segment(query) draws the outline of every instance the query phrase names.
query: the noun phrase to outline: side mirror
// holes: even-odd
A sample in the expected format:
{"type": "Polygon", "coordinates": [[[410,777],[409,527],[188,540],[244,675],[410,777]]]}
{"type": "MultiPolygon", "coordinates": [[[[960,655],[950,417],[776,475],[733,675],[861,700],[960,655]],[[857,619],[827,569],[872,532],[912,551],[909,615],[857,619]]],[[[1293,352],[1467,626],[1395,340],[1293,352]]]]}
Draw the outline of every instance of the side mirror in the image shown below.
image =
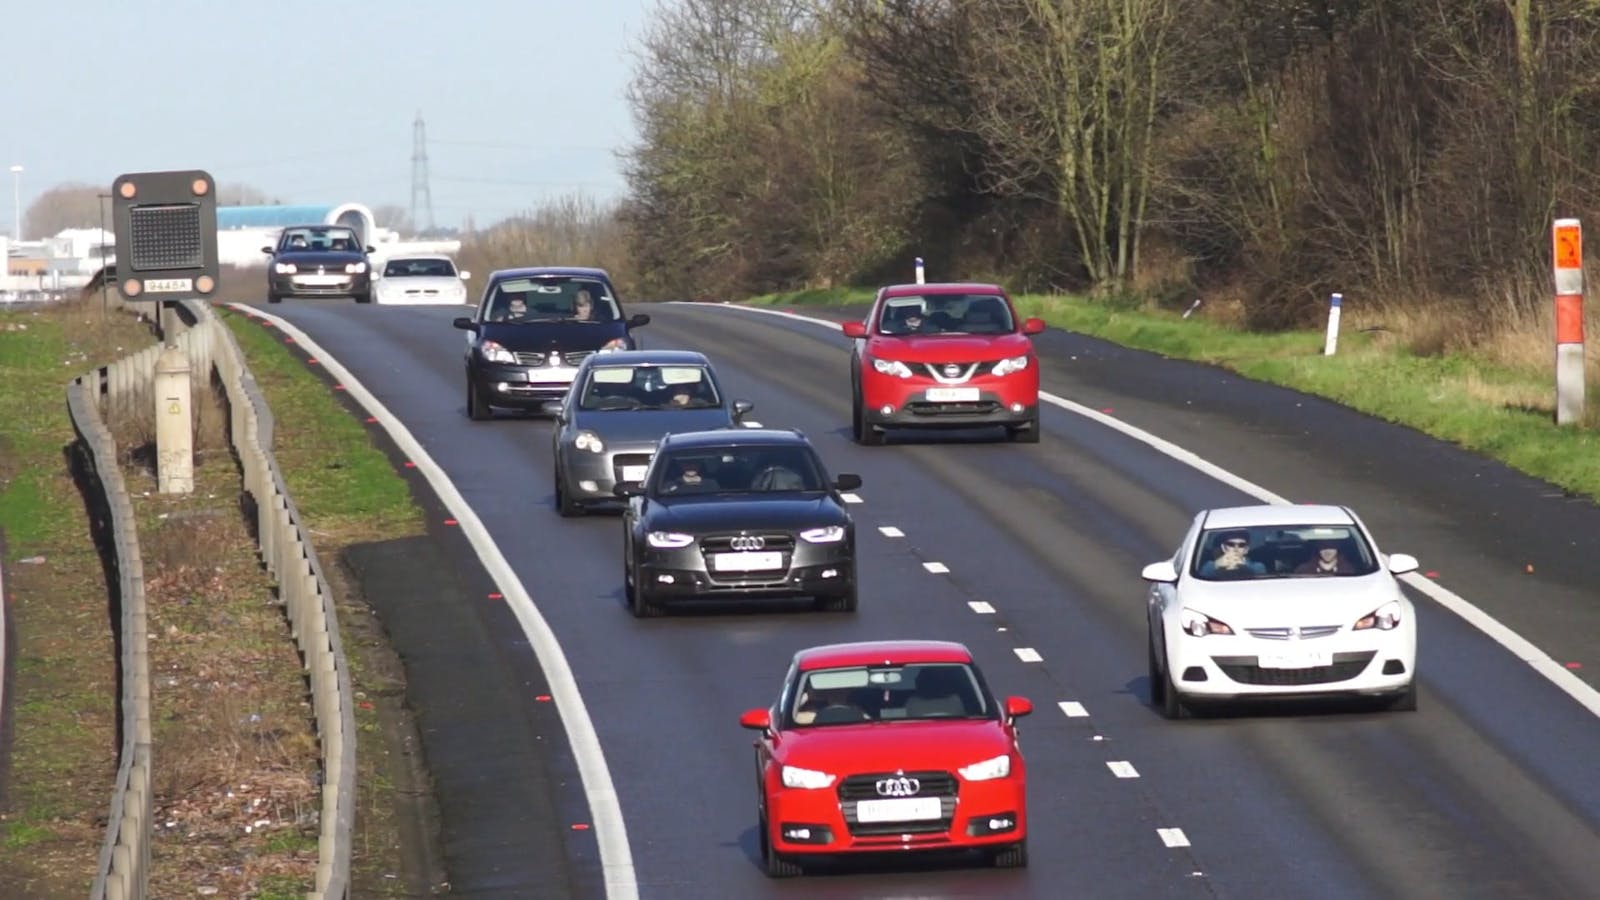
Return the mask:
{"type": "Polygon", "coordinates": [[[651,320],[648,314],[639,313],[631,316],[627,321],[628,327],[633,328],[641,327],[649,324],[651,320]]]}
{"type": "Polygon", "coordinates": [[[564,403],[559,400],[546,400],[541,405],[541,412],[545,415],[553,417],[560,417],[563,411],[564,403]]]}
{"type": "Polygon", "coordinates": [[[740,718],[741,727],[754,730],[765,731],[769,729],[771,725],[770,711],[766,709],[753,709],[742,714],[740,718]]]}
{"type": "Polygon", "coordinates": [[[469,331],[478,331],[477,323],[471,318],[467,317],[458,317],[453,319],[452,324],[454,328],[469,331]]]}
{"type": "Polygon", "coordinates": [[[732,405],[732,415],[734,420],[737,421],[754,409],[754,405],[752,401],[744,400],[735,400],[732,405]]]}
{"type": "Polygon", "coordinates": [[[271,255],[274,253],[274,248],[270,246],[265,246],[260,249],[264,254],[271,255]]]}
{"type": "Polygon", "coordinates": [[[860,488],[863,482],[861,476],[857,474],[842,473],[837,476],[834,483],[836,489],[842,491],[852,491],[860,488]]]}
{"type": "Polygon", "coordinates": [[[1005,701],[1005,710],[1009,718],[1017,718],[1029,715],[1034,711],[1031,701],[1022,696],[1008,696],[1005,701]]]}
{"type": "Polygon", "coordinates": [[[470,271],[463,270],[458,273],[460,279],[464,281],[470,279],[471,275],[470,271]]]}
{"type": "Polygon", "coordinates": [[[369,254],[377,252],[374,246],[369,245],[364,248],[364,252],[369,254]]]}
{"type": "Polygon", "coordinates": [[[1047,329],[1047,325],[1043,319],[1035,317],[1030,317],[1025,320],[1022,327],[1022,334],[1029,336],[1035,335],[1043,332],[1047,329]]]}
{"type": "Polygon", "coordinates": [[[636,482],[620,482],[615,484],[612,491],[615,496],[621,498],[627,498],[644,495],[644,487],[642,483],[636,482]]]}
{"type": "Polygon", "coordinates": [[[1159,583],[1175,583],[1178,579],[1178,574],[1171,560],[1148,564],[1143,570],[1141,576],[1144,580],[1159,583]]]}
{"type": "Polygon", "coordinates": [[[867,328],[864,322],[854,321],[841,323],[841,330],[847,336],[853,338],[865,338],[867,335],[867,328]]]}
{"type": "Polygon", "coordinates": [[[1414,571],[1419,568],[1419,561],[1412,555],[1401,553],[1395,553],[1388,556],[1388,570],[1395,575],[1405,574],[1414,571]]]}

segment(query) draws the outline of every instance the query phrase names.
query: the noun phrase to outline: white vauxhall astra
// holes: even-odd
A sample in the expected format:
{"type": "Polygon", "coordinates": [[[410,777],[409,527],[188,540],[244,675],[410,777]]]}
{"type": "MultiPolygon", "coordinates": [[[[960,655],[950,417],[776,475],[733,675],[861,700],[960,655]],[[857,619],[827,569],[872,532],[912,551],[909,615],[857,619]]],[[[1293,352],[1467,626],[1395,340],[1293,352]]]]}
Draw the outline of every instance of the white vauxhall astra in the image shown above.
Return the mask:
{"type": "Polygon", "coordinates": [[[1255,505],[1200,511],[1172,558],[1146,566],[1141,576],[1151,585],[1148,593],[1149,669],[1152,702],[1169,718],[1182,718],[1193,705],[1249,699],[1366,696],[1385,699],[1393,709],[1416,709],[1416,620],[1414,608],[1394,577],[1418,568],[1418,560],[1406,554],[1381,554],[1363,522],[1347,507],[1314,505],[1255,505]]]}

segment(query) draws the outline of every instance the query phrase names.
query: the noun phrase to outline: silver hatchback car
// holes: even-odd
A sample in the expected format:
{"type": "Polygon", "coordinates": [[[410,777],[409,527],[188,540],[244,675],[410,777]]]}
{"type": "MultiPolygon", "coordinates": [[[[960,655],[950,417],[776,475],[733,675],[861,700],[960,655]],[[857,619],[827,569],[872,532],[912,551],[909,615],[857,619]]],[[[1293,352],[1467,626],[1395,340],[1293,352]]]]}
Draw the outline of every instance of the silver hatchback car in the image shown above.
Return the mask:
{"type": "Polygon", "coordinates": [[[678,350],[638,350],[597,353],[583,361],[564,400],[546,403],[545,411],[556,418],[553,440],[555,506],[562,516],[581,516],[591,505],[616,505],[615,485],[642,481],[658,442],[668,433],[740,427],[742,418],[754,408],[752,402],[729,399],[706,355],[698,352],[678,350]]]}

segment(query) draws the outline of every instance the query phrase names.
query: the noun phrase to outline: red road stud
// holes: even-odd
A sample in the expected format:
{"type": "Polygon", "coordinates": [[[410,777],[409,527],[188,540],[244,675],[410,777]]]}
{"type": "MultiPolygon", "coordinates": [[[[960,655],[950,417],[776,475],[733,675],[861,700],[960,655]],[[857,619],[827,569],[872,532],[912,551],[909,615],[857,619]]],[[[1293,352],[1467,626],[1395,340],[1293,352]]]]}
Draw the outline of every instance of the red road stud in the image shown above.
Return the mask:
{"type": "Polygon", "coordinates": [[[378,421],[375,417],[370,416],[365,419],[366,423],[372,424],[378,421]]]}
{"type": "Polygon", "coordinates": [[[495,600],[499,600],[503,599],[503,595],[498,592],[492,592],[487,595],[488,599],[495,600]]]}
{"type": "Polygon", "coordinates": [[[534,699],[538,702],[550,702],[552,698],[551,695],[545,694],[537,695],[534,699]]]}
{"type": "Polygon", "coordinates": [[[1566,669],[1576,670],[1582,668],[1582,664],[1579,662],[1569,662],[1565,664],[1566,669]]]}
{"type": "Polygon", "coordinates": [[[591,827],[585,823],[575,823],[570,826],[572,830],[579,831],[586,831],[591,827]]]}
{"type": "Polygon", "coordinates": [[[373,704],[368,701],[361,701],[359,705],[363,709],[373,709],[373,704]]]}
{"type": "Polygon", "coordinates": [[[443,524],[447,526],[456,526],[460,523],[455,519],[451,518],[449,519],[445,519],[443,524]]]}
{"type": "Polygon", "coordinates": [[[1113,408],[1101,408],[1101,412],[1106,414],[1110,414],[1114,412],[1113,408]]]}
{"type": "Polygon", "coordinates": [[[318,360],[314,358],[307,358],[307,365],[318,365],[318,360]]]}
{"type": "Polygon", "coordinates": [[[409,460],[404,463],[404,468],[415,468],[415,463],[409,460]]]}
{"type": "Polygon", "coordinates": [[[1439,576],[1437,571],[1428,571],[1424,573],[1426,577],[1431,579],[1435,579],[1439,576]]]}
{"type": "Polygon", "coordinates": [[[346,389],[344,385],[340,384],[334,384],[334,390],[338,391],[342,391],[346,389]]]}
{"type": "Polygon", "coordinates": [[[285,343],[293,344],[295,341],[293,337],[286,337],[284,340],[285,343]]]}

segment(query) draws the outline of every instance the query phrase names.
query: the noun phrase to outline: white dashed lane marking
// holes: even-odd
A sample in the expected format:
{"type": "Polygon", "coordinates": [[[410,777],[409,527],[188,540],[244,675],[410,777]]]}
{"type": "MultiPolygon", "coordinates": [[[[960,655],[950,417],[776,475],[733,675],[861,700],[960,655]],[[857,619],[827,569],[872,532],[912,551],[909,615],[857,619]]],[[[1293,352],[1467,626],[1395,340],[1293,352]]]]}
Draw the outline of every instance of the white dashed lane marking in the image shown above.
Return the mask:
{"type": "Polygon", "coordinates": [[[968,604],[972,611],[979,614],[992,614],[996,611],[992,605],[984,601],[969,601],[968,604]]]}
{"type": "Polygon", "coordinates": [[[842,492],[840,495],[846,503],[857,504],[862,503],[863,499],[858,495],[852,492],[842,492]]]}
{"type": "Polygon", "coordinates": [[[1192,846],[1181,828],[1158,828],[1158,833],[1165,846],[1169,848],[1185,847],[1192,846]]]}
{"type": "Polygon", "coordinates": [[[895,526],[880,526],[879,530],[881,534],[887,537],[894,538],[903,537],[905,533],[895,526]]]}
{"type": "Polygon", "coordinates": [[[1014,651],[1018,658],[1024,662],[1038,662],[1042,661],[1042,657],[1037,651],[1032,648],[1015,648],[1014,651]]]}
{"type": "Polygon", "coordinates": [[[1087,717],[1089,714],[1082,703],[1074,701],[1063,701],[1058,703],[1059,707],[1064,714],[1069,717],[1087,717]]]}
{"type": "Polygon", "coordinates": [[[1129,762],[1125,761],[1108,761],[1107,766],[1116,777],[1123,779],[1136,778],[1140,777],[1133,765],[1129,762]]]}
{"type": "Polygon", "coordinates": [[[936,574],[944,574],[950,572],[949,568],[940,562],[924,562],[924,567],[928,572],[936,574]]]}

